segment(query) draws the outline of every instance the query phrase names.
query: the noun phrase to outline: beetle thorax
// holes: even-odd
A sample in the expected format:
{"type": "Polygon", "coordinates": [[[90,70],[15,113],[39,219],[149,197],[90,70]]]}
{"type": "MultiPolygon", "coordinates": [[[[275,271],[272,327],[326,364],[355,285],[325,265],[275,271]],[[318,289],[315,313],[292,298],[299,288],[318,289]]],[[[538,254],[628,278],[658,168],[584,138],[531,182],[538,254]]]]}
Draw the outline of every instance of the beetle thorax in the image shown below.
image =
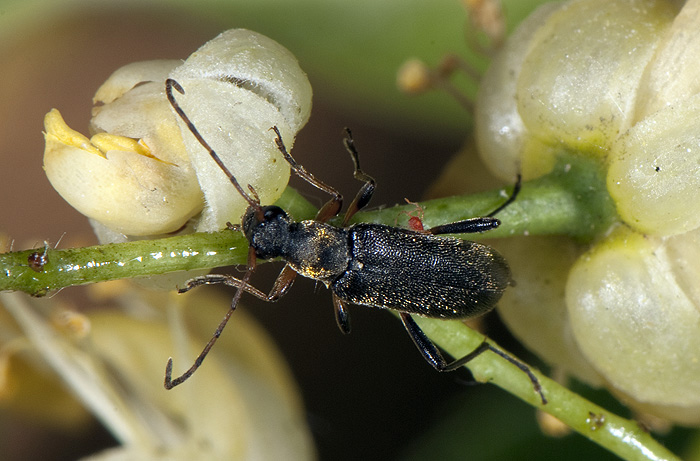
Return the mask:
{"type": "Polygon", "coordinates": [[[327,285],[337,278],[347,269],[350,257],[347,230],[315,221],[303,221],[290,224],[289,244],[286,250],[285,259],[294,270],[305,277],[321,281],[327,285]]]}

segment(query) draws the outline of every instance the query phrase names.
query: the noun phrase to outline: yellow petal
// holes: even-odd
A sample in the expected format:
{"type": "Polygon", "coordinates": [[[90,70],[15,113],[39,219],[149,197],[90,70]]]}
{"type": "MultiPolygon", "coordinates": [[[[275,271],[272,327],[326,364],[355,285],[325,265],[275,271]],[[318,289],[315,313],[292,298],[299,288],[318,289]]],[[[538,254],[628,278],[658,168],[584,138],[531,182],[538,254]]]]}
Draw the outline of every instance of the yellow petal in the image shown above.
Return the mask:
{"type": "Polygon", "coordinates": [[[68,127],[60,113],[57,109],[52,109],[45,117],[44,122],[46,146],[47,150],[61,149],[67,146],[84,150],[86,152],[100,156],[105,157],[104,153],[94,146],[87,137],[68,127]]]}
{"type": "Polygon", "coordinates": [[[129,138],[104,134],[96,135],[97,144],[103,149],[110,149],[103,152],[83,136],[56,122],[61,118],[57,111],[46,116],[50,120],[44,159],[44,168],[49,180],[62,197],[80,212],[119,232],[130,235],[150,235],[171,232],[183,226],[188,219],[199,212],[203,204],[198,183],[192,169],[157,160],[145,145],[129,138]],[[53,135],[55,126],[59,126],[58,135],[53,135]]]}
{"type": "Polygon", "coordinates": [[[142,140],[138,140],[121,136],[104,133],[100,133],[93,136],[90,140],[91,144],[102,152],[115,151],[128,151],[154,159],[156,158],[146,144],[142,140]]]}

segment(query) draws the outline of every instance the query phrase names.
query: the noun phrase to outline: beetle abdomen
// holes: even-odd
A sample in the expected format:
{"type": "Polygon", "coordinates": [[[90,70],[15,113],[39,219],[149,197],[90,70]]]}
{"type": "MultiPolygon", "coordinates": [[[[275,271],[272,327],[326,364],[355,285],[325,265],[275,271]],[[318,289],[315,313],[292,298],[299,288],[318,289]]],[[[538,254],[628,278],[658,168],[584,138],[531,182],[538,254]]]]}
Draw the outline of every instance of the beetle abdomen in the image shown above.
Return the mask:
{"type": "Polygon", "coordinates": [[[504,258],[489,247],[474,242],[437,236],[375,224],[358,224],[348,229],[351,250],[350,267],[330,285],[334,293],[342,299],[357,304],[394,309],[404,312],[438,318],[466,318],[486,313],[494,307],[511,280],[510,270],[504,258]]]}

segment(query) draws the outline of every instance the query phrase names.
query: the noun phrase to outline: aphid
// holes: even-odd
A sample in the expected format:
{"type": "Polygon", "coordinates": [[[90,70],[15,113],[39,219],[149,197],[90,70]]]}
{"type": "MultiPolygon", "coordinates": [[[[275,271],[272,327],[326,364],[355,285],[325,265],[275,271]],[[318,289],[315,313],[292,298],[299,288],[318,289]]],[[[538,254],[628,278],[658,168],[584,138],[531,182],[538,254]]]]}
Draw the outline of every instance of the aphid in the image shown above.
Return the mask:
{"type": "Polygon", "coordinates": [[[309,183],[333,197],[319,210],[315,220],[293,222],[284,210],[276,206],[261,206],[253,188],[248,186],[250,193],[246,192],[204,139],[174,98],[173,88],[184,95],[184,89],[175,81],[169,78],[166,82],[166,94],[173,107],[197,139],[226,174],[235,188],[249,204],[240,226],[228,226],[233,230],[242,230],[249,242],[248,269],[240,280],[229,275],[207,275],[191,279],[179,292],[186,292],[199,285],[222,284],[237,288],[231,307],[208,343],[190,368],[179,377],[172,379],[172,359],[168,359],[164,383],[168,390],[187,380],[200,365],[227,323],[244,291],[266,301],[276,301],[289,290],[297,274],[320,281],[331,290],[337,325],[344,334],[350,332],[347,303],[397,310],[409,335],[425,359],[438,371],[453,371],[489,349],[525,372],[545,405],[546,401],[538,380],[526,365],[500,351],[485,341],[467,356],[449,364],[412,318],[411,314],[443,319],[464,319],[491,311],[511,280],[511,274],[506,261],[491,248],[474,242],[436,236],[442,234],[483,232],[498,227],[501,222],[493,216],[514,200],[519,190],[519,181],[507,201],[487,217],[479,217],[426,229],[421,232],[378,224],[361,223],[346,227],[352,216],[369,202],[375,188],[375,180],[361,170],[358,155],[349,129],[344,143],[354,162],[354,177],[364,183],[345,213],[341,228],[325,223],[340,212],[343,197],[336,190],[320,181],[298,164],[287,151],[278,129],[274,127],[277,147],[294,172],[309,183]],[[268,295],[248,283],[257,258],[269,260],[279,256],[287,262],[268,295]]]}

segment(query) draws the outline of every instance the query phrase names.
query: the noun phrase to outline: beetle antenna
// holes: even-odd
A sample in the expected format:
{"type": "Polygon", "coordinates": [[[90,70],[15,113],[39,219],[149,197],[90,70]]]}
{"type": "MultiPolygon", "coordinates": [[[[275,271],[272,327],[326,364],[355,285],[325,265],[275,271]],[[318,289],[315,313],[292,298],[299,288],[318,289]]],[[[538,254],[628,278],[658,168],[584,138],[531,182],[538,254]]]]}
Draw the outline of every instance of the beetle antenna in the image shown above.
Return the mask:
{"type": "Polygon", "coordinates": [[[173,92],[173,88],[182,94],[186,93],[179,83],[173,79],[167,79],[165,83],[167,98],[175,111],[185,123],[198,142],[206,149],[212,158],[227,176],[240,195],[248,202],[250,206],[257,210],[261,209],[259,200],[257,196],[253,197],[246,193],[234,176],[226,166],[218,155],[199,132],[193,123],[175,99],[173,92]]]}
{"type": "Polygon", "coordinates": [[[252,185],[248,184],[248,186],[247,186],[254,200],[258,203],[260,203],[259,195],[257,193],[255,189],[252,185]]]}

